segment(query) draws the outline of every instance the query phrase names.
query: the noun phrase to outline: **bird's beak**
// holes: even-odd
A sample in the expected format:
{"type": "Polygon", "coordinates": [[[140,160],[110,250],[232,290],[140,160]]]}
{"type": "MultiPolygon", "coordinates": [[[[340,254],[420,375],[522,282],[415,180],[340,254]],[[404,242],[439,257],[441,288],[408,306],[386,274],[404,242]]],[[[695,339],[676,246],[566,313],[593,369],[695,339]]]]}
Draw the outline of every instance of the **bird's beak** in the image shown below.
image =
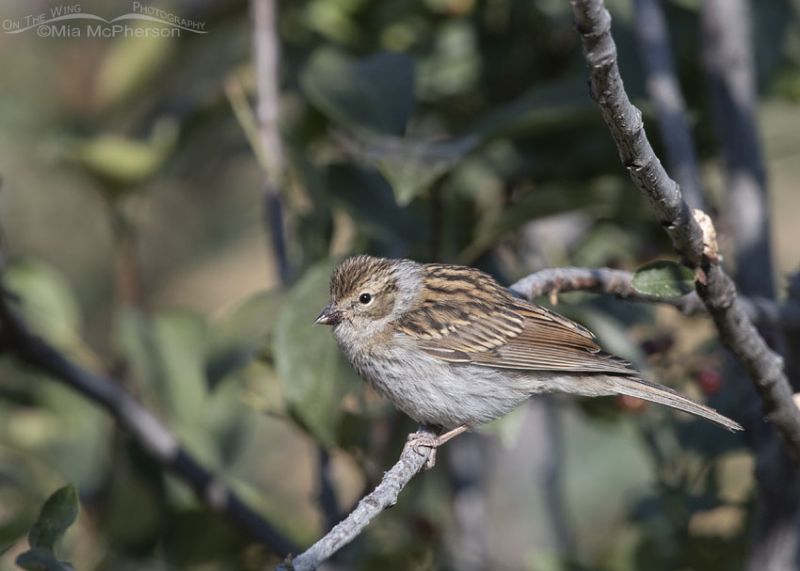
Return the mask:
{"type": "Polygon", "coordinates": [[[316,319],[314,323],[327,325],[334,326],[340,323],[342,319],[342,315],[340,311],[335,309],[329,304],[324,308],[316,319]]]}

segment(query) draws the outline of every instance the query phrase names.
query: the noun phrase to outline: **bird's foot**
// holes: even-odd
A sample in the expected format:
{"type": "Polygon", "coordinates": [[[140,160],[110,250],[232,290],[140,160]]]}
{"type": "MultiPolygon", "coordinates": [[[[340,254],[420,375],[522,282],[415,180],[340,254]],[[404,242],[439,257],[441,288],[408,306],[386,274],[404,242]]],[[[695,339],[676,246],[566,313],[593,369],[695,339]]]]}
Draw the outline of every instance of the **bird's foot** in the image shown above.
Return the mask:
{"type": "Polygon", "coordinates": [[[432,469],[435,465],[436,461],[437,449],[450,440],[468,430],[468,426],[463,425],[436,436],[420,432],[416,432],[409,434],[405,448],[411,447],[420,452],[419,448],[429,448],[430,450],[425,466],[426,471],[432,469]]]}

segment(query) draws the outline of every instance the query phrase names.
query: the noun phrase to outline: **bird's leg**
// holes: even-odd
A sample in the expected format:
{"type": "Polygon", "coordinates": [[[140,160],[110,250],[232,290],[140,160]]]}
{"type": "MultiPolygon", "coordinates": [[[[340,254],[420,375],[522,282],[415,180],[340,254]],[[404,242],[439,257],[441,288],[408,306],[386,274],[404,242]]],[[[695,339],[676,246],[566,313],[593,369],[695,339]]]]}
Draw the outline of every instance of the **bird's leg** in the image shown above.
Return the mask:
{"type": "Polygon", "coordinates": [[[423,448],[431,448],[430,453],[425,465],[426,470],[433,468],[436,462],[436,458],[437,448],[459,435],[465,432],[470,428],[466,425],[462,425],[437,436],[432,436],[418,432],[414,432],[408,436],[406,447],[410,446],[416,449],[423,448]]]}

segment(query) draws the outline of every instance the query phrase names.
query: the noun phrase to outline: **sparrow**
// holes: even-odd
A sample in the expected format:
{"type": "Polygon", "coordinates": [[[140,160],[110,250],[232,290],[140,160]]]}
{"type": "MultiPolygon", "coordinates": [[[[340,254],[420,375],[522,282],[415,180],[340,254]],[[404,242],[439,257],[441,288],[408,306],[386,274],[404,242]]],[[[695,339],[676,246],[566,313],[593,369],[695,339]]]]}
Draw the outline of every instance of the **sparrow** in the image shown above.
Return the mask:
{"type": "Polygon", "coordinates": [[[469,267],[440,264],[423,264],[407,259],[388,259],[362,255],[346,259],[333,270],[330,282],[330,300],[314,323],[331,326],[340,350],[362,378],[407,415],[421,424],[437,428],[438,436],[417,436],[413,445],[436,448],[470,428],[500,418],[536,394],[567,393],[583,396],[626,395],[664,405],[705,418],[735,432],[743,427],[709,407],[699,404],[667,387],[646,380],[625,361],[601,350],[590,330],[550,310],[517,297],[485,273],[469,267]]]}

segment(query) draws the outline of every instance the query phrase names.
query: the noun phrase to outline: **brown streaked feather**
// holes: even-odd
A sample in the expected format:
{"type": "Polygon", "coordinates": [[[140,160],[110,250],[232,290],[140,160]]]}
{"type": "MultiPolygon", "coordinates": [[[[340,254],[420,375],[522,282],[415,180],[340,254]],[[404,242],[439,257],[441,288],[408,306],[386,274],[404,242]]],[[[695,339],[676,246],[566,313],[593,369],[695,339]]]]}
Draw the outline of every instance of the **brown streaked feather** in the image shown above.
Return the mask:
{"type": "Polygon", "coordinates": [[[506,369],[620,374],[638,376],[627,363],[601,351],[591,332],[561,315],[526,301],[515,298],[487,274],[470,268],[433,264],[424,266],[424,287],[418,303],[395,325],[399,331],[417,339],[419,347],[430,355],[447,362],[463,363],[506,369]]]}
{"type": "Polygon", "coordinates": [[[330,281],[330,295],[333,302],[358,293],[356,290],[369,280],[374,280],[374,287],[384,293],[390,293],[397,287],[391,277],[392,260],[363,255],[346,258],[335,268],[330,281]]]}

